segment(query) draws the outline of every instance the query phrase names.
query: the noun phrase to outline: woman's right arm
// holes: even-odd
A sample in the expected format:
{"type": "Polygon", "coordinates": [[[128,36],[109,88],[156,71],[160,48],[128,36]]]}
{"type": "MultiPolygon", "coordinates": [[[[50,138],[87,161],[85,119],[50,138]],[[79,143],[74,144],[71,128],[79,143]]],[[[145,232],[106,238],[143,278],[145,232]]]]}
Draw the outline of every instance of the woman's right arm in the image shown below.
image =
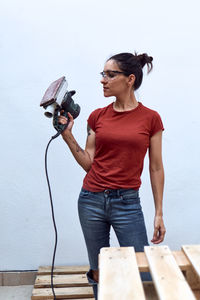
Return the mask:
{"type": "MultiPolygon", "coordinates": [[[[62,136],[64,140],[67,144],[71,151],[74,157],[81,167],[87,172],[89,171],[93,162],[94,157],[95,153],[95,132],[88,126],[87,128],[88,134],[86,142],[85,150],[82,149],[77,142],[74,137],[71,131],[73,126],[74,122],[72,115],[68,113],[70,121],[66,129],[62,132],[62,136]]],[[[59,122],[62,124],[66,124],[67,120],[62,114],[59,118],[59,122]]]]}

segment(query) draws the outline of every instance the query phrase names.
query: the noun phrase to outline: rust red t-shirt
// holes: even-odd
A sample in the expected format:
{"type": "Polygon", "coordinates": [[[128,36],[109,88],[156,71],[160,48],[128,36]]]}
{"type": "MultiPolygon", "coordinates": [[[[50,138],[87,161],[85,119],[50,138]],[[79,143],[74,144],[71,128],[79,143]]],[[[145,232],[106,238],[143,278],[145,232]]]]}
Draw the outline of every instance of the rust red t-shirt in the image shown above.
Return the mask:
{"type": "Polygon", "coordinates": [[[143,164],[145,155],[149,146],[150,139],[157,131],[164,130],[162,120],[157,112],[146,107],[140,101],[139,104],[135,109],[122,112],[115,111],[113,107],[113,103],[103,108],[97,109],[91,113],[88,119],[88,124],[95,133],[96,143],[95,157],[90,170],[86,175],[83,182],[83,188],[93,192],[98,192],[107,189],[132,188],[137,189],[141,186],[141,179],[140,179],[143,168],[143,164]]]}

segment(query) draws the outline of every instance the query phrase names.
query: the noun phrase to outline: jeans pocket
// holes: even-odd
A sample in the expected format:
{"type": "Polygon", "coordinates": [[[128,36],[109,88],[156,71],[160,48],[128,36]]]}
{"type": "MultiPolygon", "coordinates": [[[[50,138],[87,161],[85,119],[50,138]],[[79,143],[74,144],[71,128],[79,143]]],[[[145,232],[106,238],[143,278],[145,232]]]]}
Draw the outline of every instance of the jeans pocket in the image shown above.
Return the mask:
{"type": "Polygon", "coordinates": [[[134,204],[140,208],[140,200],[139,196],[138,191],[132,191],[134,192],[123,194],[121,196],[121,200],[123,204],[128,204],[126,205],[134,204]]]}
{"type": "Polygon", "coordinates": [[[82,197],[85,198],[83,197],[88,197],[91,192],[88,191],[82,188],[80,192],[80,197],[78,198],[82,197]]]}

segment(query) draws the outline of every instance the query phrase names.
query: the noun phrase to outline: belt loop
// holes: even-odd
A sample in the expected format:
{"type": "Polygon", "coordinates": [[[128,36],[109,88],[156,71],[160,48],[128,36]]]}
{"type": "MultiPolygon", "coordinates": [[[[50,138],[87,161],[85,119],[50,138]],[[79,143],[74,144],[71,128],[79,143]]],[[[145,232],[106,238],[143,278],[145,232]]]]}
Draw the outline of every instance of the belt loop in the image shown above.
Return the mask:
{"type": "Polygon", "coordinates": [[[117,192],[117,196],[120,197],[121,193],[120,194],[120,189],[118,189],[117,192]]]}
{"type": "Polygon", "coordinates": [[[109,194],[109,190],[105,189],[107,190],[104,190],[104,196],[107,198],[109,194]]]}

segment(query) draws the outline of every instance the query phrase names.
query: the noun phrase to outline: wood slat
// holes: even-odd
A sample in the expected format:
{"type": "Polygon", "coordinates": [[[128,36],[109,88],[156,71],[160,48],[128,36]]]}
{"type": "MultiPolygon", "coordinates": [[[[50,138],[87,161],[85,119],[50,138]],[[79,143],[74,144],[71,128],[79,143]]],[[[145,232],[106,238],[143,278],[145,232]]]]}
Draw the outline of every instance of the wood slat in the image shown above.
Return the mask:
{"type": "MultiPolygon", "coordinates": [[[[87,278],[85,274],[70,274],[66,275],[54,275],[53,278],[53,283],[55,287],[74,287],[88,286],[88,282],[87,278]]],[[[38,275],[35,282],[35,288],[46,288],[51,287],[51,275],[38,275]]]]}
{"type": "Polygon", "coordinates": [[[182,248],[185,254],[188,258],[199,279],[200,279],[200,245],[183,245],[182,248]]]}
{"type": "Polygon", "coordinates": [[[181,271],[178,266],[174,257],[168,246],[155,246],[153,247],[145,246],[145,252],[150,267],[150,271],[160,300],[195,300],[195,298],[181,271]]]}
{"type": "MultiPolygon", "coordinates": [[[[56,266],[54,269],[54,274],[82,274],[86,273],[89,269],[89,266],[87,265],[83,265],[85,266],[56,266]]],[[[47,275],[51,274],[51,267],[49,266],[41,266],[40,268],[39,266],[38,273],[40,275],[47,275]]]]}
{"type": "Polygon", "coordinates": [[[185,271],[189,270],[191,266],[189,261],[188,259],[183,252],[184,251],[171,251],[176,261],[176,262],[181,270],[184,271],[185,271]]]}
{"type": "Polygon", "coordinates": [[[147,282],[143,282],[143,284],[146,300],[159,300],[154,286],[153,282],[149,282],[145,281],[147,282]]]}
{"type": "Polygon", "coordinates": [[[136,254],[135,252],[137,264],[140,271],[143,272],[148,272],[149,270],[149,265],[145,254],[143,253],[145,252],[137,252],[136,254]]]}
{"type": "MultiPolygon", "coordinates": [[[[189,270],[191,265],[190,262],[186,256],[183,252],[184,251],[172,251],[172,253],[176,261],[179,266],[179,267],[182,271],[186,271],[189,270]]],[[[148,261],[144,252],[135,252],[138,266],[140,272],[149,272],[149,266],[148,261]]]]}
{"type": "MultiPolygon", "coordinates": [[[[89,298],[93,298],[93,291],[92,287],[70,287],[66,288],[56,288],[54,289],[56,296],[57,299],[70,299],[89,298]]],[[[52,290],[49,288],[42,288],[44,289],[37,288],[39,289],[34,289],[32,295],[32,300],[42,300],[53,299],[53,297],[52,290]]]]}
{"type": "Polygon", "coordinates": [[[99,268],[100,272],[99,281],[99,292],[98,299],[101,300],[145,300],[144,292],[137,264],[134,248],[132,247],[123,247],[119,248],[102,248],[100,253],[99,268]]]}

